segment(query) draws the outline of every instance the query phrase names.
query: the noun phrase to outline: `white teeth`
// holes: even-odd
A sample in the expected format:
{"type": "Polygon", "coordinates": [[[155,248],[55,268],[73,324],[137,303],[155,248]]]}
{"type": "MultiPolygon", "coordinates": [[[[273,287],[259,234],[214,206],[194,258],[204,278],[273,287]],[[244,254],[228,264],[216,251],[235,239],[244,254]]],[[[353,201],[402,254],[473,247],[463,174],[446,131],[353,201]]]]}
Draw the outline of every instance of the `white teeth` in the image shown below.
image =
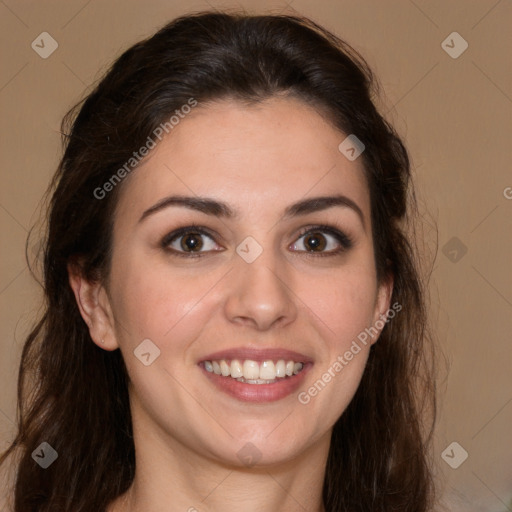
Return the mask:
{"type": "Polygon", "coordinates": [[[224,376],[229,376],[230,374],[230,368],[226,362],[225,360],[221,360],[220,363],[221,374],[224,376]]]}
{"type": "Polygon", "coordinates": [[[204,361],[204,368],[209,372],[226,377],[230,376],[238,381],[253,384],[260,384],[276,382],[279,379],[292,376],[298,374],[303,368],[303,363],[290,360],[285,362],[282,358],[276,362],[269,360],[262,361],[261,363],[253,360],[232,360],[229,364],[225,359],[217,361],[204,361]]]}
{"type": "Polygon", "coordinates": [[[230,373],[232,378],[238,378],[243,376],[243,367],[241,363],[237,360],[233,360],[231,363],[230,373]]]}
{"type": "Polygon", "coordinates": [[[276,377],[276,373],[275,366],[273,362],[274,361],[263,361],[260,366],[259,371],[259,379],[266,380],[274,380],[276,377]]]}
{"type": "Polygon", "coordinates": [[[246,379],[258,379],[259,377],[259,364],[255,361],[249,360],[245,360],[243,364],[243,377],[246,379]]]}
{"type": "Polygon", "coordinates": [[[286,366],[284,365],[286,365],[284,360],[278,360],[275,366],[276,373],[276,377],[283,378],[286,376],[286,369],[285,371],[286,366]]]}

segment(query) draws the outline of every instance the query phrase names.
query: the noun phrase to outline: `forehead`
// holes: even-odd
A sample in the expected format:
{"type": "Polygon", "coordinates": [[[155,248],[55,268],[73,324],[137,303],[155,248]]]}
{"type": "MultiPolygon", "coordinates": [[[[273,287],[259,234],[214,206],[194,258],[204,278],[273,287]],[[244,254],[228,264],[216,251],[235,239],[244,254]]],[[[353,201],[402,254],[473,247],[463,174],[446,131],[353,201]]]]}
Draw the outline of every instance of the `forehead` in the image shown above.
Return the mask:
{"type": "Polygon", "coordinates": [[[313,108],[294,98],[273,98],[257,104],[248,106],[233,100],[224,100],[197,107],[182,118],[124,183],[118,207],[124,218],[141,213],[166,196],[172,194],[215,197],[231,205],[238,217],[248,216],[253,219],[257,216],[279,214],[285,206],[308,196],[343,194],[357,203],[369,221],[369,196],[361,157],[351,162],[337,148],[347,135],[336,129],[313,108]]]}

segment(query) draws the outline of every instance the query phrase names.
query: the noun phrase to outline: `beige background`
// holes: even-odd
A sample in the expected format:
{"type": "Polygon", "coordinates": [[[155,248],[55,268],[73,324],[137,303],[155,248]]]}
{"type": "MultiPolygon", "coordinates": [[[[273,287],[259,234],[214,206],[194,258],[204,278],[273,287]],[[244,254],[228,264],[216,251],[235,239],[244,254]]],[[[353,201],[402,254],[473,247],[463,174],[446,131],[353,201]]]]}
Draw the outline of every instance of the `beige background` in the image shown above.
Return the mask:
{"type": "MultiPolygon", "coordinates": [[[[441,407],[436,435],[435,461],[449,511],[512,511],[512,346],[511,342],[512,322],[512,191],[511,152],[512,76],[510,64],[512,1],[338,0],[271,2],[242,1],[238,3],[163,1],[26,1],[0,0],[1,68],[0,72],[1,154],[0,226],[2,241],[0,272],[1,357],[0,362],[0,448],[4,448],[12,435],[16,411],[15,396],[17,370],[24,337],[38,310],[40,291],[25,265],[24,248],[27,232],[39,216],[38,204],[61,155],[59,128],[63,113],[87,92],[121,50],[147,36],[173,17],[192,10],[242,6],[252,12],[298,12],[309,16],[347,40],[366,57],[378,75],[385,94],[382,108],[405,138],[411,153],[429,246],[436,239],[431,226],[437,223],[440,242],[431,283],[433,317],[450,366],[440,377],[441,407]],[[455,440],[470,454],[458,469],[451,469],[441,457],[442,451],[455,440]],[[31,43],[45,30],[58,42],[58,49],[45,60],[31,48],[31,43]],[[441,43],[455,30],[468,42],[469,48],[455,60],[444,51],[441,43]]],[[[31,259],[38,242],[35,238],[28,247],[31,259]]],[[[459,42],[447,43],[459,50],[459,42]]]]}

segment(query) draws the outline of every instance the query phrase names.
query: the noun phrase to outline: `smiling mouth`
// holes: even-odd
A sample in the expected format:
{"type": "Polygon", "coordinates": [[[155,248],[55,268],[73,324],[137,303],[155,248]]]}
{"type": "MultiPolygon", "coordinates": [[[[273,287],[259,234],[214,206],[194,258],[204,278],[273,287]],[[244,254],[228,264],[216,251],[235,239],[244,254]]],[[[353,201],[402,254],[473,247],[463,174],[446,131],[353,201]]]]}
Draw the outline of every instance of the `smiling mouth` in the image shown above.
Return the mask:
{"type": "Polygon", "coordinates": [[[197,363],[203,374],[216,389],[239,401],[263,404],[284,399],[297,391],[304,381],[314,364],[313,357],[298,352],[282,348],[241,346],[218,351],[204,356],[197,363]]]}
{"type": "Polygon", "coordinates": [[[291,359],[287,360],[283,359],[274,360],[270,359],[259,362],[251,359],[234,359],[232,360],[221,359],[217,360],[206,360],[201,363],[202,367],[208,372],[227,378],[233,379],[239,382],[254,385],[271,384],[298,374],[304,369],[304,362],[297,362],[291,359]]]}
{"type": "Polygon", "coordinates": [[[285,398],[297,391],[304,381],[307,374],[313,365],[311,361],[298,362],[291,359],[266,359],[259,362],[252,359],[211,359],[201,361],[198,366],[213,386],[222,392],[239,401],[258,404],[274,402],[285,398]]]}

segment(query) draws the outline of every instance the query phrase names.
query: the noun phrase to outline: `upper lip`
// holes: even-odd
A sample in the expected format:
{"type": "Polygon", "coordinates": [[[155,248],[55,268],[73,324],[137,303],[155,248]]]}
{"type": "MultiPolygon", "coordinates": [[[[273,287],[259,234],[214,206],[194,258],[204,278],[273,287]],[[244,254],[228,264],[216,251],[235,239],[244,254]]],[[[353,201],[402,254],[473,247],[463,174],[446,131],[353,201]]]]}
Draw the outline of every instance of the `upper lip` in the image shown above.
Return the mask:
{"type": "Polygon", "coordinates": [[[314,362],[312,358],[301,353],[287,349],[275,348],[263,348],[237,347],[236,348],[221,350],[203,357],[200,362],[206,361],[231,360],[253,360],[259,362],[270,360],[276,361],[281,359],[286,360],[292,360],[295,362],[310,363],[314,362]]]}

